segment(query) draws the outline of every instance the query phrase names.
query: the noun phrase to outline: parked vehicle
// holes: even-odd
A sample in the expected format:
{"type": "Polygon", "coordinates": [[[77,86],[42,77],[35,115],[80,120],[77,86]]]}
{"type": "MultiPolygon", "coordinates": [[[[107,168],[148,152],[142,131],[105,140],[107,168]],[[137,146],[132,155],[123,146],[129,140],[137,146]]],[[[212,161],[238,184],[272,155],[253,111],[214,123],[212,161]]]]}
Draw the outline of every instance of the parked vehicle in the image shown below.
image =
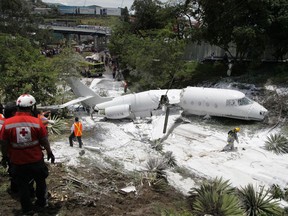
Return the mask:
{"type": "Polygon", "coordinates": [[[81,62],[81,74],[86,77],[102,77],[102,76],[105,71],[105,64],[102,62],[93,62],[83,61],[85,62],[81,62]]]}

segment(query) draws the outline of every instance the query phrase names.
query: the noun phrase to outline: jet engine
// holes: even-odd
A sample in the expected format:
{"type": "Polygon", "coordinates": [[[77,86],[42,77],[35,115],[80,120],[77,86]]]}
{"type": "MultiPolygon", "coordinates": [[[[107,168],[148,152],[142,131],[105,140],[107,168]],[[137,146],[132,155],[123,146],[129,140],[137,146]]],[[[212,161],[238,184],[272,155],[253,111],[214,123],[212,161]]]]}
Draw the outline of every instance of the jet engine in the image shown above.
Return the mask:
{"type": "Polygon", "coordinates": [[[131,114],[131,109],[130,105],[126,104],[122,105],[119,105],[106,108],[98,111],[98,114],[101,115],[102,115],[110,119],[116,119],[129,118],[131,114]]]}

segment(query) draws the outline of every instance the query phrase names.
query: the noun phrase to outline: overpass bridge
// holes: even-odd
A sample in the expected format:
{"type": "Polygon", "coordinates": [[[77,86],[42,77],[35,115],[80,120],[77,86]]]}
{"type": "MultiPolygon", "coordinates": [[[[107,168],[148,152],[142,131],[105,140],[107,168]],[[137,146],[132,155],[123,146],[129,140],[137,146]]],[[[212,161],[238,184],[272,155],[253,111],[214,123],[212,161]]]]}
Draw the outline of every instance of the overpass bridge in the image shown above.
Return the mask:
{"type": "Polygon", "coordinates": [[[81,35],[90,36],[92,36],[94,40],[94,48],[98,49],[99,48],[103,46],[107,46],[107,44],[108,40],[111,35],[111,30],[109,27],[97,26],[81,25],[77,26],[73,26],[53,25],[39,25],[39,28],[42,29],[53,30],[54,33],[59,33],[63,35],[66,39],[67,42],[70,41],[70,36],[73,35],[77,35],[79,45],[81,42],[81,35]]]}

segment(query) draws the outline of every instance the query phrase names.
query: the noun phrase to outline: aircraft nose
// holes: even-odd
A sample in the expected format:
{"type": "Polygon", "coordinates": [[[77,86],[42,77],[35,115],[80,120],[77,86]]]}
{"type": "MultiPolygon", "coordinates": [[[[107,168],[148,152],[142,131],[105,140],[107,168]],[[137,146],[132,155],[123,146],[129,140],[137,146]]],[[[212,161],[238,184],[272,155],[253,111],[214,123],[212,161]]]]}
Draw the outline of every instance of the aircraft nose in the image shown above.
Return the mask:
{"type": "Polygon", "coordinates": [[[268,111],[265,109],[266,110],[261,110],[260,112],[260,116],[264,116],[265,117],[266,116],[268,111]]]}
{"type": "Polygon", "coordinates": [[[249,113],[250,118],[252,119],[259,120],[263,120],[267,114],[268,110],[264,108],[264,107],[259,104],[253,104],[249,113]]]}

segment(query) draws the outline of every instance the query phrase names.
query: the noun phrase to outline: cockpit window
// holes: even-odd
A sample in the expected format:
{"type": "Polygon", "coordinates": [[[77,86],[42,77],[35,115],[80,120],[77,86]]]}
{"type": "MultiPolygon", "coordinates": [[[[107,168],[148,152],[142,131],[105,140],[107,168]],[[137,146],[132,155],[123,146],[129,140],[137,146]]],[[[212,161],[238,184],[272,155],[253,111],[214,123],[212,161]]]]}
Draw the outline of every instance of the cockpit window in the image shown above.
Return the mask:
{"type": "Polygon", "coordinates": [[[231,99],[226,101],[226,106],[236,106],[237,104],[237,100],[231,99]]]}
{"type": "Polygon", "coordinates": [[[239,99],[238,102],[239,106],[251,104],[254,102],[252,100],[246,97],[239,99]]]}

